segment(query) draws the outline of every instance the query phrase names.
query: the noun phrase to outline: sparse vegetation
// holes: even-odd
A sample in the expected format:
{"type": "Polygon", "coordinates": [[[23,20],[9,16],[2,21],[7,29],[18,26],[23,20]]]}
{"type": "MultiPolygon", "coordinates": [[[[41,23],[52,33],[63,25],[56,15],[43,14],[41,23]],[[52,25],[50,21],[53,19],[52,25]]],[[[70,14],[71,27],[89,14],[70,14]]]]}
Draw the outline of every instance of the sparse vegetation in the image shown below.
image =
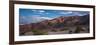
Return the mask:
{"type": "Polygon", "coordinates": [[[53,29],[53,30],[51,31],[56,32],[58,31],[53,29]]]}
{"type": "Polygon", "coordinates": [[[48,22],[49,27],[50,26],[53,26],[54,24],[55,23],[48,22]]]}
{"type": "Polygon", "coordinates": [[[35,34],[33,35],[47,35],[49,33],[46,32],[34,29],[31,31],[35,34]]]}
{"type": "Polygon", "coordinates": [[[76,33],[81,33],[79,32],[83,29],[79,26],[77,26],[75,32],[76,33]]]}
{"type": "Polygon", "coordinates": [[[68,28],[66,27],[61,30],[64,31],[68,30],[68,28]]]}

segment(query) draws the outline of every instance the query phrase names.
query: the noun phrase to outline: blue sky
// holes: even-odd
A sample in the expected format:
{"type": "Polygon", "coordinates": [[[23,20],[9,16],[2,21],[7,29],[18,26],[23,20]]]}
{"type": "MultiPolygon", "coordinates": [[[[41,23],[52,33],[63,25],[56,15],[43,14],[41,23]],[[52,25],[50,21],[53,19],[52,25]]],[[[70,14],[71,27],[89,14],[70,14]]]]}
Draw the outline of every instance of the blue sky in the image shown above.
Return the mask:
{"type": "Polygon", "coordinates": [[[20,18],[19,19],[19,23],[22,24],[35,23],[45,20],[49,20],[62,16],[83,16],[89,14],[89,11],[78,11],[64,10],[57,10],[43,9],[26,9],[20,8],[19,10],[19,14],[20,18]]]}

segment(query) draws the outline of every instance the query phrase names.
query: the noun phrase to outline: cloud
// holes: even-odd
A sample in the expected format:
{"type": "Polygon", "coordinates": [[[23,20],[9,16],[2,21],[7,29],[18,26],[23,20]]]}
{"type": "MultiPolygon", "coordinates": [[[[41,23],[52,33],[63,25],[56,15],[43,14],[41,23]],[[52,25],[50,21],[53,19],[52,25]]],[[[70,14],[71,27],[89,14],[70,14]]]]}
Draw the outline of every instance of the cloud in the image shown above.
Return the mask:
{"type": "Polygon", "coordinates": [[[43,14],[46,12],[43,10],[32,10],[34,13],[43,14]]]}
{"type": "Polygon", "coordinates": [[[47,13],[45,14],[49,14],[51,13],[47,13]]]}
{"type": "Polygon", "coordinates": [[[74,12],[73,15],[82,16],[89,14],[89,13],[78,12],[74,12]]]}
{"type": "Polygon", "coordinates": [[[60,14],[70,14],[74,12],[71,11],[67,11],[69,12],[60,12],[60,14]]]}
{"type": "Polygon", "coordinates": [[[38,10],[32,10],[33,12],[38,10]]]}
{"type": "Polygon", "coordinates": [[[34,15],[32,16],[20,16],[19,24],[20,22],[20,24],[24,24],[35,23],[40,22],[46,20],[50,20],[54,18],[46,17],[42,17],[38,15],[34,15]]]}
{"type": "Polygon", "coordinates": [[[44,13],[42,12],[46,12],[43,10],[39,10],[39,12],[44,13]]]}
{"type": "Polygon", "coordinates": [[[37,12],[42,13],[46,11],[42,10],[32,10],[33,12],[37,12]]]}
{"type": "Polygon", "coordinates": [[[54,18],[44,17],[40,17],[40,18],[50,20],[54,18]]]}

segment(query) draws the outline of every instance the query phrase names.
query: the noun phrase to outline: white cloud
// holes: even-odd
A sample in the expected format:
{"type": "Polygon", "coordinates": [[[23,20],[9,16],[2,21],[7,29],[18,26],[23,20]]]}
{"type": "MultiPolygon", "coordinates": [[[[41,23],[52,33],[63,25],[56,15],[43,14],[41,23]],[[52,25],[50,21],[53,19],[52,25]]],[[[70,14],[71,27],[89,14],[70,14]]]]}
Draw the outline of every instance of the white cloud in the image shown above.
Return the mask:
{"type": "Polygon", "coordinates": [[[44,13],[42,12],[46,12],[43,10],[39,10],[39,12],[44,13]]]}
{"type": "Polygon", "coordinates": [[[31,11],[35,11],[37,10],[33,10],[31,11]]]}
{"type": "Polygon", "coordinates": [[[48,17],[36,16],[32,16],[33,21],[38,22],[45,20],[51,20],[53,18],[48,17]]]}
{"type": "Polygon", "coordinates": [[[59,14],[70,14],[74,12],[70,11],[68,12],[62,12],[59,14]]]}
{"type": "Polygon", "coordinates": [[[66,12],[69,13],[74,13],[72,11],[68,11],[70,12],[66,12]]]}
{"type": "Polygon", "coordinates": [[[72,13],[75,15],[82,16],[87,15],[89,13],[85,13],[76,12],[72,13]]]}
{"type": "Polygon", "coordinates": [[[49,14],[51,13],[47,13],[45,14],[49,14]]]}
{"type": "Polygon", "coordinates": [[[42,10],[36,10],[34,11],[39,13],[37,14],[42,14],[46,11],[42,10]]]}
{"type": "Polygon", "coordinates": [[[32,10],[33,12],[37,12],[42,13],[46,11],[42,10],[32,10]]]}
{"type": "Polygon", "coordinates": [[[46,20],[50,20],[54,18],[44,17],[42,17],[38,15],[34,15],[32,16],[20,16],[20,24],[24,24],[35,23],[40,22],[46,20]]]}
{"type": "Polygon", "coordinates": [[[54,18],[52,18],[46,17],[42,17],[40,18],[50,20],[54,18]]]}

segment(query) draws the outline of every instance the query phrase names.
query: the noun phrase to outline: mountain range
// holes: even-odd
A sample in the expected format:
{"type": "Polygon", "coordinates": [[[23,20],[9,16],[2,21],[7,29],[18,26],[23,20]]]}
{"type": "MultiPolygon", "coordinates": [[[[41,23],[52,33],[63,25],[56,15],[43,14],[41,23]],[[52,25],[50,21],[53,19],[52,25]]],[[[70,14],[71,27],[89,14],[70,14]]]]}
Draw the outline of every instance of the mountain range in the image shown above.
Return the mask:
{"type": "Polygon", "coordinates": [[[48,32],[53,30],[53,31],[61,31],[65,29],[67,30],[68,29],[68,30],[74,30],[74,32],[72,31],[74,33],[77,28],[77,27],[80,27],[85,30],[84,32],[89,32],[89,15],[84,15],[84,16],[60,16],[60,17],[51,20],[44,20],[37,23],[23,24],[23,25],[19,25],[19,27],[20,29],[19,30],[20,30],[20,35],[24,35],[26,32],[29,32],[35,29],[35,30],[38,30],[38,31],[45,31],[45,32],[48,32]],[[66,29],[66,28],[68,28],[66,29]]]}

